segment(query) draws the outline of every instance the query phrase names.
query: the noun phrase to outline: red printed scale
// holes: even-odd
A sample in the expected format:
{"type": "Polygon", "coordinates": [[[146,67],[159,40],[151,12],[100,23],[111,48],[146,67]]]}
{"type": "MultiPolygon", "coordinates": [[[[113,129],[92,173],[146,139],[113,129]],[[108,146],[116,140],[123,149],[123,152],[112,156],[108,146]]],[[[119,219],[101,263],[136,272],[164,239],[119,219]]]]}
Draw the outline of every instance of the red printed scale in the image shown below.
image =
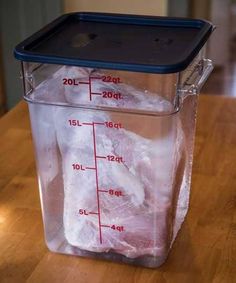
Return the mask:
{"type": "Polygon", "coordinates": [[[122,156],[118,156],[110,154],[105,156],[101,156],[97,154],[96,139],[96,126],[103,126],[108,128],[117,130],[122,128],[121,123],[115,123],[111,121],[106,121],[102,123],[100,122],[81,122],[75,119],[70,119],[72,120],[68,120],[69,126],[75,127],[90,126],[92,127],[93,147],[94,167],[89,167],[82,164],[76,163],[72,164],[72,170],[81,171],[90,170],[94,170],[95,174],[96,190],[97,208],[98,208],[97,212],[91,211],[87,211],[86,209],[80,208],[77,215],[82,216],[97,215],[98,219],[98,224],[99,240],[101,245],[103,241],[102,238],[102,228],[109,228],[114,230],[118,232],[122,232],[125,230],[124,226],[114,224],[108,225],[102,223],[101,215],[100,198],[100,193],[106,193],[112,197],[123,197],[124,195],[122,191],[118,189],[113,188],[105,189],[99,188],[99,175],[97,161],[99,159],[106,161],[111,162],[123,163],[124,161],[122,156]]]}
{"type": "Polygon", "coordinates": [[[68,86],[78,86],[81,84],[89,85],[88,86],[89,101],[92,101],[92,96],[95,95],[100,95],[102,98],[107,99],[113,99],[118,100],[123,99],[123,97],[121,93],[113,91],[109,91],[95,92],[92,91],[92,84],[94,80],[101,80],[106,83],[110,83],[117,84],[121,83],[121,79],[118,77],[106,76],[103,76],[99,77],[89,77],[89,81],[88,82],[84,81],[78,81],[77,79],[65,78],[62,79],[63,83],[63,85],[68,86]]]}

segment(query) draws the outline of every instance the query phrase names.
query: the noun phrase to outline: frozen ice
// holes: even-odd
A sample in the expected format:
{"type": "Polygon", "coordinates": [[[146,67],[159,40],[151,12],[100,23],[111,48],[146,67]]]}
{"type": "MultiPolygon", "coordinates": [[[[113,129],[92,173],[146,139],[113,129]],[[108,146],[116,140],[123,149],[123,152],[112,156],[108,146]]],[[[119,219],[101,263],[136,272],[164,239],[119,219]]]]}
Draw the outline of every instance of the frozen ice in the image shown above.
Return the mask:
{"type": "MultiPolygon", "coordinates": [[[[56,143],[60,154],[60,159],[53,157],[57,165],[61,162],[63,175],[64,197],[64,211],[63,220],[65,237],[69,244],[83,250],[95,252],[115,252],[130,258],[135,258],[146,255],[165,258],[186,214],[188,206],[188,188],[184,184],[184,180],[176,184],[175,175],[179,174],[180,180],[184,176],[185,160],[184,150],[185,142],[181,122],[176,117],[170,122],[164,119],[159,122],[153,122],[153,132],[149,137],[145,132],[145,128],[128,126],[124,122],[124,126],[119,129],[112,129],[103,125],[104,121],[113,121],[125,114],[115,114],[107,111],[79,108],[51,106],[49,134],[45,141],[56,143]],[[96,155],[105,157],[109,155],[123,157],[123,162],[109,162],[103,158],[97,158],[97,165],[94,156],[96,147],[96,155]],[[97,189],[106,191],[111,188],[121,191],[123,196],[113,196],[106,192],[97,192],[97,189]],[[67,122],[75,118],[81,125],[73,127],[67,122]],[[73,170],[72,164],[81,164],[84,170],[73,170]],[[112,224],[116,227],[123,227],[121,231],[112,228],[112,224]],[[97,213],[100,213],[100,220],[103,227],[99,228],[99,218],[97,213]],[[96,143],[94,146],[94,132],[96,137],[96,143]],[[98,178],[96,180],[96,166],[98,178]]],[[[63,104],[82,105],[88,104],[88,88],[87,84],[81,84],[79,88],[75,86],[58,86],[58,80],[68,77],[84,82],[88,82],[90,76],[102,76],[100,71],[87,68],[69,67],[64,66],[60,69],[46,82],[36,88],[34,95],[38,100],[43,101],[47,99],[48,94],[52,95],[52,101],[59,101],[63,104]]],[[[111,99],[104,100],[100,95],[94,96],[90,104],[117,108],[121,108],[168,112],[172,109],[171,103],[160,96],[145,92],[125,83],[117,84],[113,83],[107,84],[99,80],[94,80],[93,91],[99,93],[108,90],[122,93],[123,99],[119,100],[111,99]]]]}

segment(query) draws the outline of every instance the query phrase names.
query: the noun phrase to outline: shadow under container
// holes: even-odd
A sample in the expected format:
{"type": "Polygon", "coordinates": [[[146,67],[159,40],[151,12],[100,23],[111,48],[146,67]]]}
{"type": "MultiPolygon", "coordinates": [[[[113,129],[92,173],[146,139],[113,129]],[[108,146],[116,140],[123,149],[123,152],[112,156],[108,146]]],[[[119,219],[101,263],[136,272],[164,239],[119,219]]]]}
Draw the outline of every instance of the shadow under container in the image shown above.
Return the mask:
{"type": "Polygon", "coordinates": [[[38,178],[46,242],[51,251],[68,254],[105,259],[150,267],[157,267],[165,261],[175,238],[188,210],[197,102],[200,89],[213,68],[211,61],[204,56],[204,46],[213,28],[210,23],[200,20],[112,14],[84,13],[74,13],[62,16],[17,46],[15,50],[15,57],[22,61],[22,70],[25,94],[24,98],[28,103],[36,157],[38,178]]]}

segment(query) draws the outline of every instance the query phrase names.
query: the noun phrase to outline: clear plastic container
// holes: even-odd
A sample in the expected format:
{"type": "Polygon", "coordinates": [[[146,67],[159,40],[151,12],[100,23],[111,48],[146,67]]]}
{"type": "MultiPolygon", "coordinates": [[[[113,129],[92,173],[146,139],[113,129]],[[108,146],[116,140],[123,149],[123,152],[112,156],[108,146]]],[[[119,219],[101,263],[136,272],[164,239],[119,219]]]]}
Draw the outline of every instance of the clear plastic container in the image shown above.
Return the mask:
{"type": "Polygon", "coordinates": [[[157,73],[145,72],[140,70],[132,71],[115,64],[112,68],[99,68],[96,62],[90,62],[88,66],[76,64],[54,64],[42,59],[34,60],[21,58],[25,93],[24,98],[28,103],[35,150],[46,243],[51,251],[68,254],[106,259],[156,268],[164,262],[188,210],[197,102],[199,90],[212,70],[212,62],[204,58],[204,50],[202,45],[200,50],[183,70],[177,72],[157,73]]]}

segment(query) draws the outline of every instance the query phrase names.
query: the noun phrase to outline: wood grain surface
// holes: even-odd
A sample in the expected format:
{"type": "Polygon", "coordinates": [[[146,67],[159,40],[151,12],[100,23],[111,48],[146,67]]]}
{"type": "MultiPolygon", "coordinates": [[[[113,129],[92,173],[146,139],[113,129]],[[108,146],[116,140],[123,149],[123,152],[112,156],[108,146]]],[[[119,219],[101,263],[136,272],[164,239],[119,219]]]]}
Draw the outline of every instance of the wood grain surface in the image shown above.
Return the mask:
{"type": "Polygon", "coordinates": [[[116,283],[120,282],[131,283],[179,283],[211,282],[215,283],[236,282],[236,120],[236,99],[227,97],[211,96],[201,96],[199,105],[192,184],[190,207],[186,220],[181,229],[165,264],[156,270],[109,262],[56,254],[49,252],[44,243],[43,230],[37,182],[28,113],[26,103],[22,102],[0,120],[0,273],[0,282],[9,283],[13,282],[46,283],[71,283],[75,282],[88,283],[116,283]]]}

